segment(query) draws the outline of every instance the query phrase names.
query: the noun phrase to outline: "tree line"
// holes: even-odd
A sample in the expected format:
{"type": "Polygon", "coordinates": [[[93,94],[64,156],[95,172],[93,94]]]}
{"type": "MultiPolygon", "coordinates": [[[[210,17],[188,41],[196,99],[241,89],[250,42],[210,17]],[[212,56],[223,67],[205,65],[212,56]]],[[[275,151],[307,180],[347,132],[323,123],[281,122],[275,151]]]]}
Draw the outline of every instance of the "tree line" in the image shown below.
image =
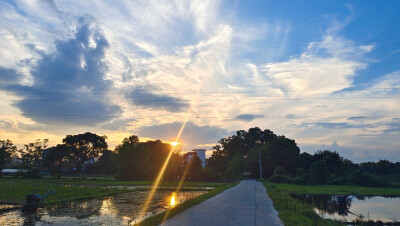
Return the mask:
{"type": "Polygon", "coordinates": [[[202,168],[200,159],[196,156],[187,162],[181,150],[173,147],[168,143],[157,140],[141,142],[137,136],[133,135],[126,138],[112,151],[108,149],[106,137],[88,132],[83,134],[73,135],[68,135],[63,139],[61,144],[48,148],[46,139],[24,145],[19,151],[10,140],[0,140],[0,170],[9,165],[12,157],[18,157],[21,162],[13,167],[25,170],[20,172],[15,176],[34,177],[40,177],[40,171],[47,171],[56,177],[60,178],[62,174],[68,173],[81,174],[111,174],[120,180],[153,180],[159,173],[166,159],[170,155],[169,163],[166,167],[163,176],[163,180],[178,180],[183,178],[189,180],[208,180],[239,179],[245,177],[260,178],[259,160],[261,156],[262,177],[273,182],[279,182],[305,184],[352,184],[372,186],[381,186],[390,185],[383,175],[400,175],[400,162],[393,163],[387,160],[381,160],[374,162],[354,163],[350,160],[343,158],[337,151],[322,150],[312,154],[301,152],[295,141],[284,136],[280,136],[268,129],[264,130],[256,127],[248,130],[239,130],[234,135],[223,138],[214,146],[212,156],[206,160],[206,168],[202,168]]]}
{"type": "MultiPolygon", "coordinates": [[[[268,129],[264,130],[257,127],[251,128],[247,131],[241,130],[236,132],[236,134],[220,140],[218,145],[213,147],[213,153],[210,158],[206,161],[207,167],[215,173],[219,172],[222,177],[233,178],[241,178],[246,175],[256,178],[260,177],[259,159],[261,158],[262,173],[263,177],[273,182],[278,182],[304,184],[326,184],[376,186],[386,186],[390,185],[387,175],[397,175],[392,178],[399,178],[400,170],[400,162],[393,163],[387,160],[380,160],[376,162],[353,163],[351,160],[344,158],[336,151],[324,150],[318,151],[312,155],[306,152],[300,153],[300,150],[295,141],[284,136],[278,136],[268,129]]],[[[400,184],[400,180],[394,180],[395,184],[400,184]]]]}
{"type": "Polygon", "coordinates": [[[12,158],[20,160],[19,164],[12,164],[14,168],[21,169],[15,176],[34,178],[41,177],[40,171],[50,172],[54,176],[60,178],[62,174],[69,172],[69,174],[113,174],[117,179],[124,180],[153,180],[158,174],[168,155],[172,152],[169,162],[164,172],[163,180],[178,180],[184,176],[189,180],[201,180],[206,179],[205,171],[201,165],[201,160],[196,156],[192,157],[190,161],[186,161],[180,149],[173,148],[170,144],[158,140],[152,141],[140,142],[138,137],[134,135],[125,138],[122,143],[116,146],[114,151],[109,150],[106,141],[107,137],[87,132],[87,133],[75,135],[68,135],[63,139],[63,143],[53,147],[47,148],[48,139],[40,140],[24,145],[24,148],[18,150],[10,140],[0,140],[0,171],[11,163],[12,158]]]}

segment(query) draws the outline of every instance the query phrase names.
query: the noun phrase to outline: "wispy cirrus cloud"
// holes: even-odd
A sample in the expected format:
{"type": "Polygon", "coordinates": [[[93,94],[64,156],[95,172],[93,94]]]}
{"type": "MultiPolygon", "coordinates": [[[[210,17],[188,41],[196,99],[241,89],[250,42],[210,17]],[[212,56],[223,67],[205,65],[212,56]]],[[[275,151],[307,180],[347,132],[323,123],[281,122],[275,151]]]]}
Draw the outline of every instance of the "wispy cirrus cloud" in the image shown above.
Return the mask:
{"type": "MultiPolygon", "coordinates": [[[[399,94],[399,71],[380,75],[375,81],[358,86],[355,81],[376,60],[370,55],[380,46],[371,42],[357,42],[342,34],[343,29],[353,22],[346,16],[344,21],[336,20],[323,24],[324,30],[312,29],[317,35],[294,48],[288,41],[295,35],[296,24],[287,20],[264,18],[241,18],[234,4],[224,1],[178,1],[115,2],[81,1],[72,3],[68,1],[47,2],[0,2],[0,31],[2,35],[0,46],[1,88],[0,97],[7,96],[17,101],[4,103],[6,109],[20,118],[6,122],[29,123],[34,125],[19,128],[41,130],[36,124],[50,124],[64,122],[94,130],[104,129],[111,132],[131,132],[157,139],[166,139],[165,133],[173,136],[182,121],[190,120],[186,131],[191,147],[200,144],[210,144],[225,136],[226,132],[257,126],[294,138],[301,145],[311,147],[336,141],[341,144],[342,150],[357,150],[357,156],[367,159],[371,152],[361,155],[359,150],[375,147],[364,135],[372,137],[378,143],[387,145],[387,150],[395,148],[396,122],[390,120],[398,114],[398,99],[388,98],[399,94]],[[55,92],[74,93],[54,96],[68,102],[27,102],[31,98],[46,99],[35,95],[11,93],[12,89],[19,92],[55,92]],[[79,119],[62,117],[39,117],[26,114],[35,111],[41,114],[93,114],[113,117],[83,117],[79,119]],[[76,22],[82,17],[91,18],[89,23],[76,22]],[[208,131],[215,139],[200,131],[208,131]],[[196,140],[194,134],[203,134],[196,140]],[[360,146],[350,146],[356,141],[360,146]]],[[[324,21],[330,21],[329,16],[324,15],[324,21]]]]}

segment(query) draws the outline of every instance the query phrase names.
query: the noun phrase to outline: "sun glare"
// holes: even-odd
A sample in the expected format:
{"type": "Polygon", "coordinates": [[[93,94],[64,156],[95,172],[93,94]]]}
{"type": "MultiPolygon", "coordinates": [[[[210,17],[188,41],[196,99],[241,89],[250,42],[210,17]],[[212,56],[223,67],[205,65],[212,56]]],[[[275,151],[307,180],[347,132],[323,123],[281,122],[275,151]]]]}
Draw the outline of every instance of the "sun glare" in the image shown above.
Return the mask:
{"type": "Polygon", "coordinates": [[[173,192],[171,197],[170,206],[174,207],[176,204],[176,194],[177,193],[173,192]]]}
{"type": "Polygon", "coordinates": [[[171,142],[169,143],[173,146],[176,146],[180,143],[176,142],[171,142]]]}

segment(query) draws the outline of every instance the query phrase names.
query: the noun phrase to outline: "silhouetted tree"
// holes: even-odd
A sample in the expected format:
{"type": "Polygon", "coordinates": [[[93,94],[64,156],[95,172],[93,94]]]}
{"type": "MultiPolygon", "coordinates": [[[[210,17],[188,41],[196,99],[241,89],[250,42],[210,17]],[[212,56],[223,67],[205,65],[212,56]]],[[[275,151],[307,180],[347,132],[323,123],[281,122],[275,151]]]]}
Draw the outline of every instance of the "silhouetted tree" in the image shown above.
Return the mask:
{"type": "Polygon", "coordinates": [[[131,144],[131,145],[139,143],[139,137],[135,135],[132,135],[127,138],[124,138],[123,142],[121,143],[126,144],[131,144]]]}
{"type": "Polygon", "coordinates": [[[43,165],[49,168],[50,171],[56,173],[59,180],[61,176],[62,167],[66,165],[67,162],[71,160],[71,152],[70,147],[64,144],[59,144],[55,147],[51,147],[53,148],[46,149],[46,153],[44,157],[44,161],[43,165]]]}
{"type": "Polygon", "coordinates": [[[242,156],[238,155],[236,155],[229,163],[226,172],[226,177],[229,178],[234,178],[236,179],[241,178],[245,168],[245,161],[242,156]]]}
{"type": "Polygon", "coordinates": [[[106,136],[99,136],[93,133],[87,132],[87,133],[75,135],[68,135],[63,139],[63,143],[70,147],[71,153],[75,167],[76,167],[78,172],[82,169],[86,161],[99,156],[102,151],[107,150],[106,136]]]}
{"type": "Polygon", "coordinates": [[[189,166],[187,179],[188,178],[193,181],[199,181],[203,179],[203,168],[201,164],[202,163],[200,159],[197,155],[195,155],[191,158],[188,168],[189,166]]]}
{"type": "Polygon", "coordinates": [[[163,180],[176,180],[182,169],[182,158],[178,150],[173,150],[171,145],[167,143],[164,143],[158,140],[154,141],[140,142],[135,142],[124,142],[130,139],[124,139],[123,143],[117,146],[114,154],[112,158],[115,165],[118,169],[118,173],[117,178],[124,180],[152,180],[159,174],[162,167],[171,151],[171,157],[163,175],[163,180]]]}
{"type": "Polygon", "coordinates": [[[340,156],[338,152],[334,151],[333,152],[329,150],[325,150],[323,151],[319,151],[315,153],[313,157],[315,162],[316,161],[321,161],[325,162],[329,174],[333,174],[333,176],[338,176],[343,174],[344,172],[344,167],[343,169],[344,163],[344,159],[340,156]]]}
{"type": "Polygon", "coordinates": [[[112,158],[113,152],[109,150],[103,150],[100,157],[97,162],[94,163],[94,168],[96,169],[96,173],[112,174],[115,170],[115,167],[113,163],[112,158]]]}
{"type": "Polygon", "coordinates": [[[303,169],[308,170],[311,165],[314,161],[314,159],[313,155],[310,154],[306,152],[304,152],[300,154],[298,163],[298,167],[302,167],[303,169]]]}
{"type": "Polygon", "coordinates": [[[19,151],[21,155],[24,165],[28,170],[28,171],[25,175],[25,176],[30,177],[40,177],[40,172],[39,167],[41,163],[43,155],[43,150],[47,147],[48,139],[44,139],[42,142],[39,138],[33,143],[25,144],[23,149],[19,151]]]}
{"type": "Polygon", "coordinates": [[[16,152],[16,148],[11,141],[7,139],[8,140],[0,140],[0,179],[2,176],[2,171],[6,164],[10,162],[11,160],[12,155],[16,152]]]}

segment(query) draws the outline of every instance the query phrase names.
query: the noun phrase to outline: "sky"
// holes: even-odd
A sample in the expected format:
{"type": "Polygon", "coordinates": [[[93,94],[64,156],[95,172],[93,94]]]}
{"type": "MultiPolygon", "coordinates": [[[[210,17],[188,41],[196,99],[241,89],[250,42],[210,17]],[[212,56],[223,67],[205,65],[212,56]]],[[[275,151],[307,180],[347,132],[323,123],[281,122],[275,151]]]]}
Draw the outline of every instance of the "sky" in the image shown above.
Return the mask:
{"type": "Polygon", "coordinates": [[[0,139],[10,139],[18,146],[40,139],[50,139],[49,145],[61,144],[63,137],[89,131],[101,135],[107,135],[110,148],[120,143],[124,137],[135,134],[143,140],[158,139],[168,142],[174,141],[181,127],[185,125],[179,140],[185,152],[193,148],[211,149],[220,139],[234,134],[238,130],[245,130],[256,126],[295,140],[302,152],[314,153],[319,150],[332,150],[355,162],[383,160],[400,161],[400,0],[377,1],[366,0],[344,1],[222,1],[218,0],[164,1],[106,1],[90,0],[80,1],[46,0],[6,1],[0,1],[0,139]]]}

